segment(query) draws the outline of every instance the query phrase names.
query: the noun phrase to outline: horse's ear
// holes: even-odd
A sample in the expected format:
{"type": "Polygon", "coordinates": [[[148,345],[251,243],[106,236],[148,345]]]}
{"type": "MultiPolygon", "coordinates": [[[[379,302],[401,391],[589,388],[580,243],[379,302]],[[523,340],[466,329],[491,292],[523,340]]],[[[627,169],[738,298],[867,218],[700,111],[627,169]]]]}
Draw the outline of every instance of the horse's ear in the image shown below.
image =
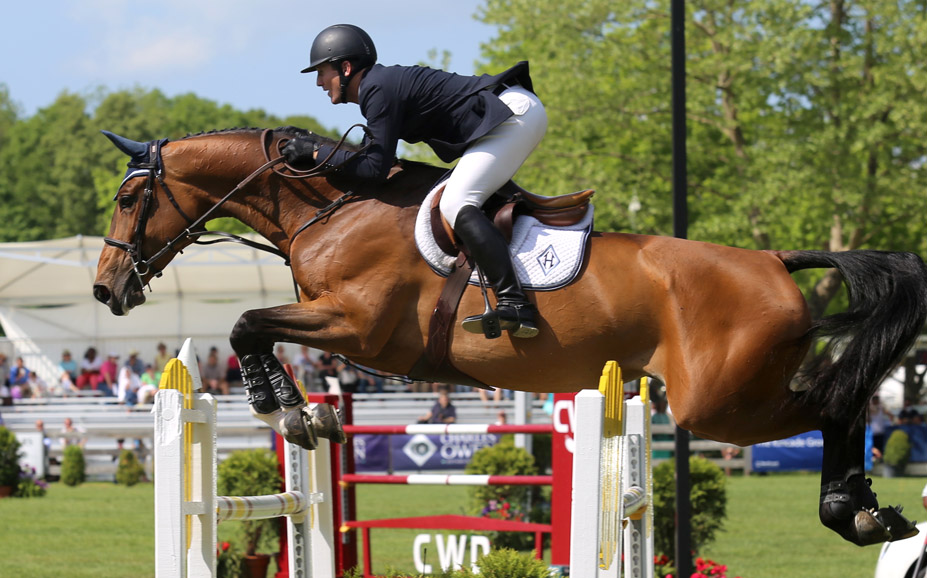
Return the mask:
{"type": "Polygon", "coordinates": [[[121,151],[133,158],[141,157],[147,155],[147,143],[136,142],[103,129],[101,132],[121,151]]]}

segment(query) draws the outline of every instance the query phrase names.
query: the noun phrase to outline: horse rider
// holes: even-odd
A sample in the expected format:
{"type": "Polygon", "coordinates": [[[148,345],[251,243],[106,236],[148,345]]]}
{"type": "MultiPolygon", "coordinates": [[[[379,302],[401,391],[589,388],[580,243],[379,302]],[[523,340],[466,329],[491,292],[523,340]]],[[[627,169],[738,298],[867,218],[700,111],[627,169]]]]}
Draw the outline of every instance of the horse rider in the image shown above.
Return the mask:
{"type": "MultiPolygon", "coordinates": [[[[323,159],[343,173],[366,179],[385,181],[393,164],[399,139],[411,143],[426,142],[444,163],[460,159],[447,182],[439,208],[495,292],[499,328],[520,339],[537,336],[536,308],[527,298],[515,272],[504,236],[482,212],[481,205],[513,176],[541,140],[548,124],[545,109],[533,90],[527,62],[520,62],[499,75],[465,76],[421,66],[384,66],[377,63],[377,51],[368,33],[356,26],[338,23],[321,31],[311,45],[309,65],[301,73],[317,72],[317,85],[327,92],[333,104],[357,103],[370,131],[362,143],[369,146],[353,157],[351,151],[335,150],[312,134],[300,135],[286,144],[282,151],[288,162],[297,168],[312,168],[323,159]]],[[[484,333],[483,315],[473,315],[463,320],[462,327],[471,333],[484,333]]]]}

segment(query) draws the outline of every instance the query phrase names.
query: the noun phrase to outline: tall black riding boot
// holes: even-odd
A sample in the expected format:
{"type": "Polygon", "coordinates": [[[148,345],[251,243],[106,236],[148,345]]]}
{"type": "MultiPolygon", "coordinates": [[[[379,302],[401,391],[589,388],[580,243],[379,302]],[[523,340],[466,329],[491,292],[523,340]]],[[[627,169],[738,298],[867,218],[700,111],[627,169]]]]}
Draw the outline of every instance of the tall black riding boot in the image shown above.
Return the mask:
{"type": "MultiPolygon", "coordinates": [[[[505,238],[502,234],[477,207],[468,205],[461,209],[457,217],[454,230],[469,251],[476,264],[492,287],[497,299],[495,312],[501,329],[511,331],[513,337],[528,338],[538,335],[538,330],[535,324],[536,308],[528,300],[516,275],[505,238]]],[[[465,318],[461,325],[468,332],[490,334],[484,330],[484,319],[482,314],[465,318]]]]}

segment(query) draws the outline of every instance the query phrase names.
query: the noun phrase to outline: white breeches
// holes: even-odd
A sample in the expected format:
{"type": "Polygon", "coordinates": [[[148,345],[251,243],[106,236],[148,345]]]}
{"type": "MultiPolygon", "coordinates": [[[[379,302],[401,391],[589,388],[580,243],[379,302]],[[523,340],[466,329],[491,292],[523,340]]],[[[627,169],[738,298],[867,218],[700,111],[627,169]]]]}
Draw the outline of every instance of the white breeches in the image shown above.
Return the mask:
{"type": "Polygon", "coordinates": [[[483,137],[474,142],[465,152],[454,169],[448,181],[439,206],[441,213],[452,226],[456,223],[458,212],[466,205],[481,207],[483,203],[513,176],[540,142],[546,132],[547,116],[543,105],[535,94],[519,86],[505,89],[498,97],[512,110],[513,115],[483,137]]]}

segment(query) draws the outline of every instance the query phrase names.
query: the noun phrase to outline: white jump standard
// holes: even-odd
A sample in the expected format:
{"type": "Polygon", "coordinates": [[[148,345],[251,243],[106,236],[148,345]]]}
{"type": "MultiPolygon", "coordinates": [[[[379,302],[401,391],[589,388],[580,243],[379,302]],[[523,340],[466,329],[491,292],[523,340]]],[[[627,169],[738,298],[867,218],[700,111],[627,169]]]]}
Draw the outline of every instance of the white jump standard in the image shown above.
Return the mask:
{"type": "Polygon", "coordinates": [[[650,450],[650,407],[646,381],[642,382],[640,395],[624,402],[620,370],[614,362],[607,362],[598,390],[583,390],[575,396],[575,448],[573,468],[573,493],[570,567],[572,575],[587,577],[618,577],[624,545],[624,578],[649,578],[653,576],[653,557],[652,480],[650,450]]]}
{"type": "Polygon", "coordinates": [[[225,497],[216,495],[217,456],[216,443],[216,401],[211,395],[198,392],[201,383],[191,342],[188,338],[176,359],[170,361],[164,371],[153,411],[155,422],[155,517],[156,577],[161,578],[207,577],[216,575],[217,522],[221,520],[261,519],[287,516],[289,573],[293,577],[308,578],[324,576],[321,572],[314,574],[312,558],[312,520],[320,516],[311,515],[311,507],[324,501],[324,494],[309,492],[309,453],[289,443],[286,449],[286,492],[274,495],[225,497]]]}

